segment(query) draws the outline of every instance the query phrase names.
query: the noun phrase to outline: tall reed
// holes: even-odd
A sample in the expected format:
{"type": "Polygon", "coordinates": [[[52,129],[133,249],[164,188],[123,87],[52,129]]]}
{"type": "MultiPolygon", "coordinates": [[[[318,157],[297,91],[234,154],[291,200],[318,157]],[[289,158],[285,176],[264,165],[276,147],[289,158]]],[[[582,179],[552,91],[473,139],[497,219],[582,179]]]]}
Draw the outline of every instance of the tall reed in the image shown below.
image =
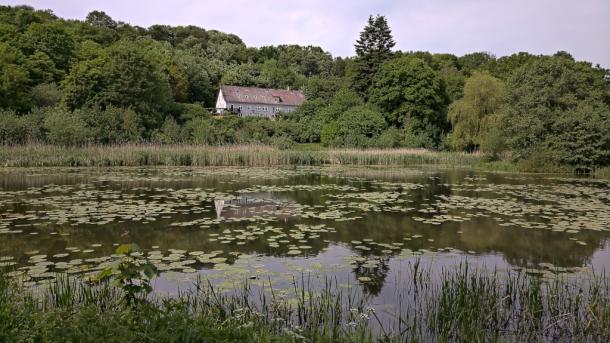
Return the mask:
{"type": "Polygon", "coordinates": [[[348,149],[336,149],[311,151],[303,150],[280,150],[269,146],[259,145],[210,146],[196,145],[141,145],[128,144],[115,146],[97,145],[81,147],[68,147],[48,145],[0,146],[0,165],[8,167],[77,166],[241,166],[313,165],[395,165],[399,166],[427,164],[473,166],[479,159],[479,155],[460,153],[438,152],[414,149],[370,150],[348,149]]]}

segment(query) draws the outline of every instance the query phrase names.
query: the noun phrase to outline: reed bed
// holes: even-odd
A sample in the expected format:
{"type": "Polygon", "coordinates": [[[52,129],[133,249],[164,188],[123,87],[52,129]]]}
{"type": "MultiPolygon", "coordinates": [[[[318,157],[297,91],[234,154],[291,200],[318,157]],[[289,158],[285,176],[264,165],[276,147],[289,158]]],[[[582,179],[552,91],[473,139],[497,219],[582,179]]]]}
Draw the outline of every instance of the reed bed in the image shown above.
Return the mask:
{"type": "Polygon", "coordinates": [[[472,166],[480,160],[480,156],[475,154],[441,152],[413,149],[364,149],[292,150],[281,150],[269,146],[259,145],[208,146],[200,145],[141,145],[128,144],[124,145],[99,145],[80,147],[68,147],[49,145],[0,146],[0,165],[6,167],[81,166],[93,167],[110,166],[265,166],[292,165],[392,165],[396,166],[427,165],[472,166]]]}
{"type": "Polygon", "coordinates": [[[267,286],[252,287],[245,281],[229,293],[222,293],[209,283],[201,280],[191,290],[170,298],[152,295],[146,302],[129,305],[124,302],[120,290],[107,283],[93,285],[65,277],[57,279],[46,288],[27,290],[0,274],[0,342],[86,342],[91,341],[134,342],[241,342],[513,342],[610,342],[610,282],[606,275],[572,278],[568,276],[545,280],[522,273],[501,274],[463,264],[456,267],[435,270],[433,265],[423,267],[417,260],[405,268],[407,274],[396,293],[393,310],[385,312],[375,309],[374,299],[352,289],[341,288],[331,276],[314,285],[316,279],[303,275],[293,281],[293,301],[288,301],[284,294],[267,286]]]}

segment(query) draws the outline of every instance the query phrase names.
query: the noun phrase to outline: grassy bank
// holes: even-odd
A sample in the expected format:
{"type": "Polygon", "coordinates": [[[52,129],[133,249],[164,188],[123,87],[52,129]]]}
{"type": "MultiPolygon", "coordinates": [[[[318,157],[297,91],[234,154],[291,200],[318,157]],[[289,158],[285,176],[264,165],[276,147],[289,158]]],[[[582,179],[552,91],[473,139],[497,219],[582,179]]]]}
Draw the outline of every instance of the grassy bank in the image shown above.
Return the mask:
{"type": "Polygon", "coordinates": [[[256,292],[246,284],[229,295],[223,295],[203,281],[194,290],[170,299],[148,296],[148,300],[129,304],[124,299],[122,290],[107,283],[89,285],[61,277],[47,288],[35,292],[24,289],[0,274],[0,342],[254,342],[447,342],[489,342],[504,341],[527,342],[567,341],[572,342],[606,342],[610,340],[610,283],[606,275],[572,279],[564,277],[544,282],[524,274],[501,275],[472,269],[465,265],[435,273],[414,263],[405,269],[408,276],[395,296],[394,310],[378,311],[367,297],[358,297],[329,280],[322,281],[321,289],[312,290],[307,279],[294,281],[294,301],[287,301],[279,292],[268,289],[256,292]]]}
{"type": "MultiPolygon", "coordinates": [[[[258,167],[288,165],[303,165],[414,166],[429,165],[446,167],[469,168],[490,171],[560,173],[570,174],[574,172],[573,168],[560,166],[525,163],[514,163],[507,161],[487,162],[479,153],[445,152],[403,148],[397,149],[327,149],[315,144],[297,146],[293,149],[283,150],[263,145],[208,146],[204,145],[156,145],[150,144],[138,145],[127,144],[123,145],[97,145],[81,147],[69,147],[50,145],[0,146],[0,166],[9,167],[80,167],[137,166],[245,166],[258,167]]],[[[593,171],[597,177],[610,178],[610,168],[606,167],[593,171]]]]}
{"type": "Polygon", "coordinates": [[[456,166],[472,166],[480,160],[479,156],[472,154],[428,151],[415,149],[371,150],[344,149],[312,150],[282,150],[260,145],[241,145],[216,147],[191,145],[128,145],[106,146],[67,147],[48,145],[27,145],[23,146],[3,146],[0,150],[0,165],[11,167],[70,166],[264,166],[287,165],[337,165],[341,164],[352,165],[420,165],[424,164],[456,166]]]}

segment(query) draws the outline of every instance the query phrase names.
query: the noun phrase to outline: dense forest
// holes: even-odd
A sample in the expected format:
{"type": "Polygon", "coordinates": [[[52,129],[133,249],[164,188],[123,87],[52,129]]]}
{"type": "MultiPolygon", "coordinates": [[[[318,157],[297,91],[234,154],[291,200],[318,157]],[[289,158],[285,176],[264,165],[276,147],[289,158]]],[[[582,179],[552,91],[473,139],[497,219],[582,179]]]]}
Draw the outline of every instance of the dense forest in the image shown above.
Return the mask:
{"type": "Polygon", "coordinates": [[[370,17],[355,45],[356,56],[347,58],[334,57],[319,47],[291,45],[248,47],[235,35],[193,26],[154,25],[146,29],[118,21],[99,11],[90,12],[84,21],[60,19],[52,13],[23,6],[16,7],[0,6],[0,143],[8,144],[48,143],[62,145],[117,144],[129,142],[186,143],[218,145],[240,143],[264,143],[287,149],[296,143],[314,143],[334,147],[417,147],[442,150],[481,151],[491,158],[589,169],[610,164],[610,78],[607,70],[587,62],[575,61],[569,53],[561,51],[551,56],[535,55],[523,52],[498,58],[489,53],[477,52],[458,57],[454,55],[396,51],[390,29],[384,16],[370,17]],[[218,87],[223,84],[262,87],[303,89],[308,100],[297,110],[273,120],[230,116],[215,118],[206,108],[214,107],[218,87]]]}

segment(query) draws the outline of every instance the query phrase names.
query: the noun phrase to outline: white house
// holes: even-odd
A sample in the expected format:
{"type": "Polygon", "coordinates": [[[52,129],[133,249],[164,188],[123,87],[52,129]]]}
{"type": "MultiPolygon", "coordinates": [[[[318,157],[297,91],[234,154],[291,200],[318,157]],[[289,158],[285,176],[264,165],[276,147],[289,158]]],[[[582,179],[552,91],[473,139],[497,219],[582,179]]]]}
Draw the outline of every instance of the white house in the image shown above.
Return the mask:
{"type": "Polygon", "coordinates": [[[303,103],[305,99],[303,92],[299,91],[250,87],[228,86],[221,86],[216,103],[216,107],[217,113],[231,112],[241,116],[256,116],[273,118],[279,113],[287,113],[292,111],[303,103]]]}

